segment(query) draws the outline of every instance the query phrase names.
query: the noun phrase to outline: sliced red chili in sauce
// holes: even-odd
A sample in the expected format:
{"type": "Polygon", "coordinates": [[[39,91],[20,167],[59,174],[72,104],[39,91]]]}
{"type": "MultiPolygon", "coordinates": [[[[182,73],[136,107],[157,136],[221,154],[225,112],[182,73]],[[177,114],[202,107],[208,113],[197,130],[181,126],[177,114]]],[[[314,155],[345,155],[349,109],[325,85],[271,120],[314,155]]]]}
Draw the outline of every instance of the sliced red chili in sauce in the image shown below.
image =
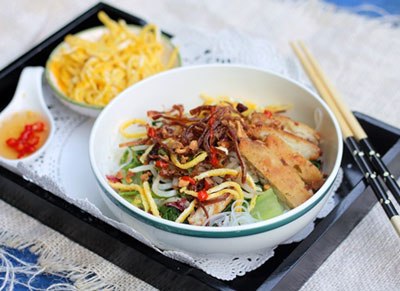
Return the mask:
{"type": "Polygon", "coordinates": [[[268,110],[264,110],[264,114],[269,118],[273,117],[272,116],[272,112],[268,110]]]}
{"type": "Polygon", "coordinates": [[[164,161],[160,160],[157,160],[155,164],[156,167],[160,168],[164,168],[168,167],[168,163],[164,161]]]}
{"type": "Polygon", "coordinates": [[[208,197],[208,193],[204,190],[202,190],[198,192],[198,197],[197,197],[200,202],[206,201],[208,197]]]}
{"type": "Polygon", "coordinates": [[[40,140],[39,136],[36,135],[36,133],[43,132],[45,128],[45,124],[41,121],[31,124],[26,124],[23,130],[18,138],[8,138],[6,141],[6,145],[17,151],[18,155],[17,157],[20,158],[28,154],[34,153],[37,149],[37,146],[40,140]]]}
{"type": "Polygon", "coordinates": [[[195,185],[196,183],[195,179],[189,176],[182,176],[181,179],[188,182],[190,183],[188,184],[195,185]]]}
{"type": "Polygon", "coordinates": [[[154,138],[156,136],[156,132],[154,128],[153,127],[149,127],[147,131],[147,135],[152,138],[154,138]]]}

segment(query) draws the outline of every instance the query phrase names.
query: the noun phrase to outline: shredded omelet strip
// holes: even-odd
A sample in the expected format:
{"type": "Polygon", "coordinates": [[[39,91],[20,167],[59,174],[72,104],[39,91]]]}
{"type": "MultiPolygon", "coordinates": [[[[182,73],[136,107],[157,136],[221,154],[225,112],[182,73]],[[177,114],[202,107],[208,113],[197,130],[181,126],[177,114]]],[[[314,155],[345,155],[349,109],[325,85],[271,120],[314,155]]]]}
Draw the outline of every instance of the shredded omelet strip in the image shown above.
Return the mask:
{"type": "Polygon", "coordinates": [[[119,130],[120,134],[126,138],[140,138],[148,136],[146,132],[138,132],[130,133],[126,131],[126,129],[135,124],[144,126],[148,123],[145,120],[141,119],[132,119],[125,122],[120,126],[119,130]]]}
{"type": "Polygon", "coordinates": [[[143,188],[139,185],[136,184],[132,184],[126,185],[127,184],[109,182],[109,184],[114,190],[125,191],[138,191],[140,195],[141,199],[144,209],[145,212],[148,212],[149,208],[149,205],[144,192],[143,188]]]}
{"type": "Polygon", "coordinates": [[[146,180],[144,183],[143,181],[143,186],[144,194],[149,204],[150,210],[154,216],[159,217],[161,217],[157,206],[152,196],[149,184],[146,180]]]}
{"type": "Polygon", "coordinates": [[[203,179],[207,177],[218,176],[223,176],[227,175],[236,176],[239,174],[239,171],[233,169],[225,168],[218,168],[220,169],[215,169],[207,171],[204,172],[194,177],[195,180],[199,180],[203,179]]]}
{"type": "Polygon", "coordinates": [[[174,222],[183,223],[186,219],[194,210],[197,203],[196,199],[195,201],[194,199],[190,204],[179,216],[174,222]]]}
{"type": "Polygon", "coordinates": [[[105,106],[119,93],[131,85],[147,77],[175,66],[178,58],[178,52],[176,48],[171,52],[166,53],[166,49],[161,41],[159,29],[153,24],[146,25],[139,33],[133,32],[125,22],[121,20],[117,22],[109,18],[102,10],[98,15],[99,20],[105,25],[105,31],[97,41],[86,40],[74,35],[68,35],[65,39],[66,46],[56,53],[50,61],[49,68],[56,80],[58,87],[64,95],[76,102],[99,106],[105,106]]]}
{"type": "MultiPolygon", "coordinates": [[[[269,105],[265,107],[261,107],[252,102],[248,100],[239,101],[244,104],[248,109],[241,114],[245,116],[249,116],[252,112],[257,111],[261,112],[266,110],[272,113],[284,112],[294,107],[292,104],[275,104],[269,105]]],[[[204,105],[218,105],[231,104],[236,107],[239,102],[230,97],[224,96],[213,97],[203,93],[199,96],[202,98],[204,105]]]]}
{"type": "Polygon", "coordinates": [[[182,187],[179,191],[180,193],[184,193],[188,195],[190,195],[197,198],[198,197],[198,193],[196,191],[188,190],[187,187],[182,187]]]}
{"type": "MultiPolygon", "coordinates": [[[[244,197],[243,191],[238,183],[231,181],[227,181],[222,183],[207,190],[207,192],[209,195],[207,199],[207,200],[211,200],[225,193],[229,193],[233,195],[235,199],[235,200],[239,200],[237,206],[241,206],[243,201],[244,197]],[[232,188],[234,189],[229,189],[232,188]]],[[[240,212],[241,210],[242,209],[238,208],[237,212],[240,212]]]]}
{"type": "Polygon", "coordinates": [[[254,208],[256,203],[257,195],[255,195],[251,198],[249,208],[250,211],[254,208]]]}
{"type": "Polygon", "coordinates": [[[171,154],[171,160],[174,164],[176,166],[179,168],[184,169],[188,169],[193,167],[203,161],[207,158],[207,154],[206,152],[202,152],[199,154],[194,158],[190,161],[184,164],[180,163],[176,155],[175,154],[171,154]]]}

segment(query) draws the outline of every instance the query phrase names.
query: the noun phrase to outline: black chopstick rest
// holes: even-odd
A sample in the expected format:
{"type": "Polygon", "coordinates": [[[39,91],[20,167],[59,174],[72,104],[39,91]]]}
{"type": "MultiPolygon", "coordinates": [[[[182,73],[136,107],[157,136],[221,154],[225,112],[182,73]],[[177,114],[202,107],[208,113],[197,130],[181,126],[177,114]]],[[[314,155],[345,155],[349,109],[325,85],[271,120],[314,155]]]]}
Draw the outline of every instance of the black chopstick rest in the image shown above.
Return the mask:
{"type": "Polygon", "coordinates": [[[359,139],[359,143],[366,153],[371,162],[378,173],[381,176],[389,190],[391,191],[394,197],[400,206],[400,187],[397,182],[393,174],[391,174],[389,170],[382,160],[380,154],[375,151],[373,147],[368,138],[359,139]]]}
{"type": "Polygon", "coordinates": [[[371,186],[378,200],[382,206],[389,218],[398,215],[398,213],[389,197],[386,192],[385,187],[383,183],[378,176],[371,166],[368,158],[364,152],[359,146],[357,142],[354,137],[350,136],[345,140],[345,144],[351,152],[362,173],[370,186],[371,186]]]}

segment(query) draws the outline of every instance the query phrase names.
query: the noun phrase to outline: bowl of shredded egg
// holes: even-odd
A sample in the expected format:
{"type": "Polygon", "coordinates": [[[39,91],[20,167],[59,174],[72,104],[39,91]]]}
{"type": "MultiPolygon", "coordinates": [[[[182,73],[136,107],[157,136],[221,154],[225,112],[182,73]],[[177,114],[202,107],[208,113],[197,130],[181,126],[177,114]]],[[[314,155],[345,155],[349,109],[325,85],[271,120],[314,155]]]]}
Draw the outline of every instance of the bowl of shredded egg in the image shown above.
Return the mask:
{"type": "Polygon", "coordinates": [[[89,146],[90,162],[98,184],[99,194],[117,219],[132,227],[156,246],[162,249],[204,254],[225,253],[233,254],[254,252],[274,247],[292,237],[314,220],[330,196],[340,165],[342,154],[342,143],[341,134],[337,121],[325,103],[312,92],[298,83],[275,73],[251,67],[235,65],[206,65],[180,68],[153,76],[125,90],[102,111],[92,129],[89,146]]]}
{"type": "Polygon", "coordinates": [[[46,78],[56,97],[65,105],[71,109],[85,115],[96,117],[99,113],[111,100],[128,87],[150,76],[169,69],[180,66],[181,62],[177,48],[173,45],[169,37],[159,31],[158,27],[152,24],[148,24],[143,27],[127,24],[123,20],[115,21],[111,19],[103,12],[99,12],[98,17],[104,26],[94,27],[75,34],[66,36],[65,40],[56,47],[51,54],[46,64],[46,78]]]}

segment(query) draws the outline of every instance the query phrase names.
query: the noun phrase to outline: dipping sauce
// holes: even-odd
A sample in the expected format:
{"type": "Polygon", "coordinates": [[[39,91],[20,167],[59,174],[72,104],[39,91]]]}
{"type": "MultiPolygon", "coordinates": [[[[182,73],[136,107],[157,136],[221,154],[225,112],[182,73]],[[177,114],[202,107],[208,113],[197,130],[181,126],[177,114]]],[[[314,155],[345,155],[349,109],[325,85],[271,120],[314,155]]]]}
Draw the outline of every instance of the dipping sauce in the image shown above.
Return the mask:
{"type": "Polygon", "coordinates": [[[24,112],[19,112],[12,115],[7,119],[0,123],[0,156],[9,159],[17,159],[24,158],[30,155],[40,149],[47,139],[49,135],[49,127],[47,121],[41,114],[31,111],[22,111],[24,112]]]}

